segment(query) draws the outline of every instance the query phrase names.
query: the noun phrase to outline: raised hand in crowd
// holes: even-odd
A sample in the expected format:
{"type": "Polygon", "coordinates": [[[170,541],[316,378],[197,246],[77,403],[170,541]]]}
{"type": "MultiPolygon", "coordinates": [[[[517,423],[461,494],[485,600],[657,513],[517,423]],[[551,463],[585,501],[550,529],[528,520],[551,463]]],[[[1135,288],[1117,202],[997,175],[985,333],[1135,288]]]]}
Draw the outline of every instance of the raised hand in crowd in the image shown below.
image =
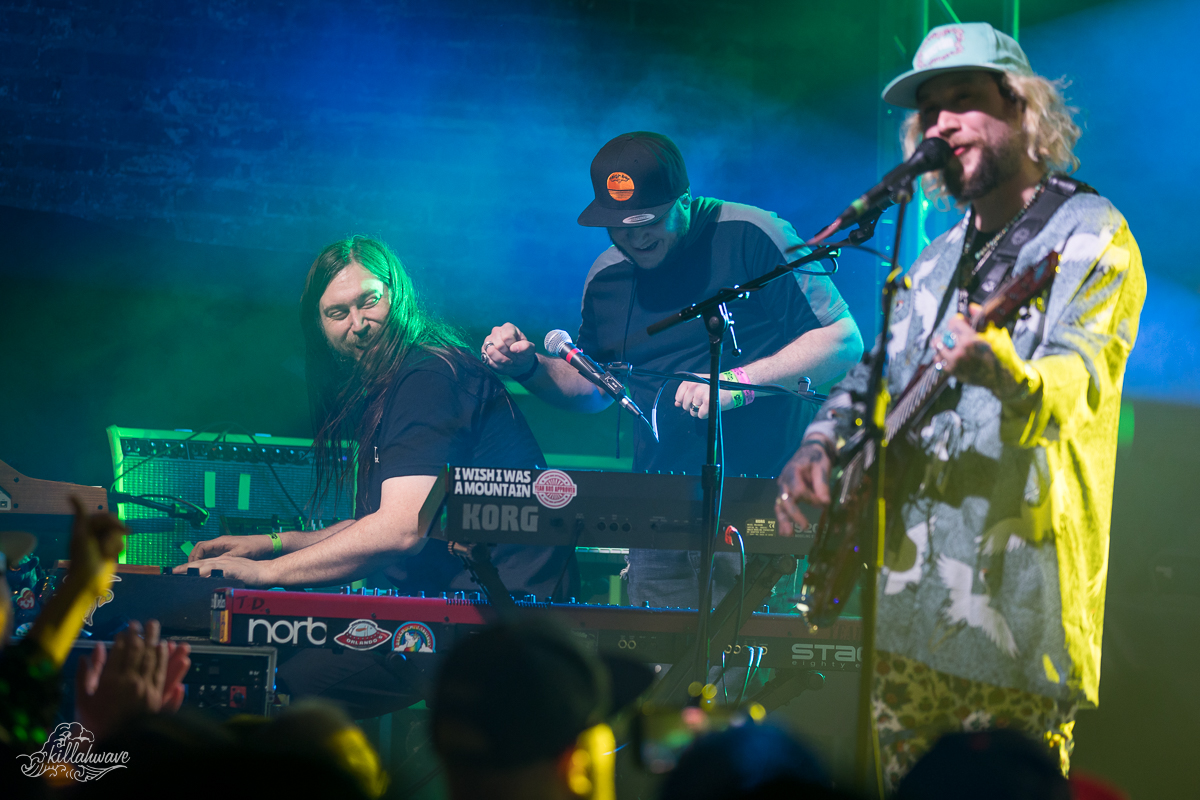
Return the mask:
{"type": "Polygon", "coordinates": [[[160,640],[160,624],[154,619],[146,623],[144,634],[141,625],[135,621],[115,637],[111,653],[107,652],[103,643],[97,643],[91,654],[80,659],[76,674],[76,715],[80,723],[98,736],[103,736],[120,726],[124,721],[140,715],[177,711],[184,698],[183,679],[190,667],[189,644],[160,640]]]}
{"type": "Polygon", "coordinates": [[[82,627],[87,607],[107,590],[116,568],[116,560],[124,547],[125,526],[113,515],[105,513],[87,513],[78,499],[71,497],[75,512],[69,551],[70,565],[66,576],[33,625],[28,638],[37,643],[60,669],[82,627]]]}

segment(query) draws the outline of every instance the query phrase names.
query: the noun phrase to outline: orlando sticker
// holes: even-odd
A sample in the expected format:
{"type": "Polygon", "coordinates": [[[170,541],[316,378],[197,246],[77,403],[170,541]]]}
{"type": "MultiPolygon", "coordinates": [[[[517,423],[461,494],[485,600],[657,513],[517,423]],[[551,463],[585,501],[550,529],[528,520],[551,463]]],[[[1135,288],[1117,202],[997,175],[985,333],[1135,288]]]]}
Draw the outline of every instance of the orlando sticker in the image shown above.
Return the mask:
{"type": "Polygon", "coordinates": [[[374,620],[366,619],[358,619],[351,623],[346,630],[334,637],[334,641],[345,648],[356,650],[369,650],[389,640],[392,636],[391,632],[380,628],[374,620]]]}
{"type": "Polygon", "coordinates": [[[418,622],[406,622],[395,631],[392,648],[393,652],[410,653],[432,653],[436,651],[435,637],[431,629],[425,624],[418,622]]]}

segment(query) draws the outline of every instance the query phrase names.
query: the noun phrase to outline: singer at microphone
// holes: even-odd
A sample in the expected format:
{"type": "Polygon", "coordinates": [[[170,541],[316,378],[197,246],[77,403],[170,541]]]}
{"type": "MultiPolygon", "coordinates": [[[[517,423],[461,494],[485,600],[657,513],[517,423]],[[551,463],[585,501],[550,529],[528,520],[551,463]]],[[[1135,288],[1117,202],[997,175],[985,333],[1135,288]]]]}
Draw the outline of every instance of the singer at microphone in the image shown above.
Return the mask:
{"type": "MultiPolygon", "coordinates": [[[[693,373],[707,380],[710,367],[707,335],[699,319],[650,337],[645,331],[649,325],[728,286],[740,285],[785,263],[792,246],[803,247],[793,227],[773,213],[746,205],[692,195],[682,154],[667,136],[642,131],[619,135],[602,147],[590,166],[594,200],[579,217],[580,225],[605,229],[612,246],[601,252],[589,270],[579,270],[583,293],[576,347],[596,363],[625,362],[644,370],[666,373],[693,373]]],[[[746,300],[731,304],[741,356],[726,355],[722,367],[738,383],[796,386],[801,376],[823,385],[856,363],[862,354],[862,339],[832,278],[809,275],[775,281],[746,300]]],[[[622,434],[633,439],[632,469],[698,474],[705,459],[709,387],[702,381],[668,380],[635,374],[623,381],[626,396],[657,423],[658,442],[647,425],[625,427],[622,434]]],[[[799,443],[799,432],[810,410],[792,398],[720,390],[726,475],[775,475],[799,443]]],[[[552,354],[535,355],[534,344],[515,324],[498,325],[478,344],[480,357],[495,371],[519,381],[532,394],[562,409],[593,413],[610,407],[614,397],[575,368],[584,361],[573,354],[570,363],[552,354]]],[[[630,601],[655,606],[697,607],[699,572],[688,552],[633,549],[628,556],[630,601]]],[[[740,568],[737,557],[717,560],[713,596],[720,600],[740,568]]],[[[605,437],[602,454],[611,455],[611,439],[605,437]]],[[[614,425],[597,431],[611,437],[614,425]]]]}

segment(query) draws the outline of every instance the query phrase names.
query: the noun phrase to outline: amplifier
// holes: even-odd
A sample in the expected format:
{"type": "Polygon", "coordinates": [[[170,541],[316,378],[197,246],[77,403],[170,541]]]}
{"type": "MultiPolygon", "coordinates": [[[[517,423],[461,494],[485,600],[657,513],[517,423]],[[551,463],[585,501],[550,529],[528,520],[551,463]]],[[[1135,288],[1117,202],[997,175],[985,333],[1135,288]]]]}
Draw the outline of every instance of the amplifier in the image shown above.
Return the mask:
{"type": "MultiPolygon", "coordinates": [[[[116,504],[118,514],[130,530],[123,563],[174,566],[184,562],[191,543],[225,534],[250,534],[303,528],[315,483],[312,440],[256,434],[251,436],[241,434],[151,430],[111,426],[107,429],[113,461],[116,490],[163,503],[166,496],[181,498],[206,510],[210,516],[198,530],[186,520],[169,518],[163,512],[126,502],[116,504]]],[[[311,514],[317,528],[353,516],[353,498],[331,498],[311,514]]]]}
{"type": "MultiPolygon", "coordinates": [[[[226,647],[203,642],[191,641],[191,666],[183,681],[186,693],[183,706],[203,709],[221,719],[241,714],[267,715],[274,702],[275,676],[277,653],[274,647],[226,647]]],[[[61,674],[74,675],[78,658],[95,647],[95,641],[80,641],[75,643],[61,674]]],[[[64,680],[64,700],[59,713],[67,720],[74,719],[74,680],[64,680]]],[[[105,644],[111,651],[111,641],[105,644]]]]}

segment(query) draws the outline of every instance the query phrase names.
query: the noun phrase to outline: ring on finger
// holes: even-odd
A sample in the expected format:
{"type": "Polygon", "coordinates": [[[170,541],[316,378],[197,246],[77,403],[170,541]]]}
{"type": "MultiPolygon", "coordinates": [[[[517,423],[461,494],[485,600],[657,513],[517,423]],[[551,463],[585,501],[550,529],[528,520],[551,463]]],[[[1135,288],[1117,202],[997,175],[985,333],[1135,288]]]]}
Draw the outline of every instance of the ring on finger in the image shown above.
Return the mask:
{"type": "Polygon", "coordinates": [[[957,337],[953,332],[947,331],[942,334],[941,342],[945,348],[952,349],[957,345],[957,337]]]}
{"type": "Polygon", "coordinates": [[[786,491],[781,491],[778,496],[778,500],[782,502],[786,502],[790,500],[790,494],[786,491]]]}
{"type": "Polygon", "coordinates": [[[480,355],[480,360],[485,363],[489,362],[488,361],[488,356],[486,352],[481,352],[480,355]]]}
{"type": "Polygon", "coordinates": [[[494,346],[494,343],[490,341],[485,341],[483,350],[486,352],[487,349],[494,346]]]}

